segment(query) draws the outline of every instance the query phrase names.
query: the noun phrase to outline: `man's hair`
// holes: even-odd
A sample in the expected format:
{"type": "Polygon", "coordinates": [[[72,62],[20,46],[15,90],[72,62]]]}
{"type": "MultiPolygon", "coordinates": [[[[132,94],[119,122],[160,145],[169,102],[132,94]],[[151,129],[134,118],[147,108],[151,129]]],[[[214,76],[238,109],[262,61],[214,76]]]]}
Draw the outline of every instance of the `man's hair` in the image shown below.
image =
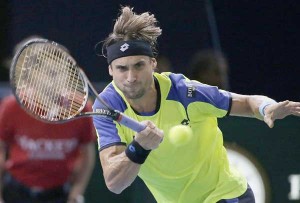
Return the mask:
{"type": "Polygon", "coordinates": [[[145,12],[141,14],[137,14],[133,12],[133,8],[128,7],[130,6],[121,7],[121,13],[114,25],[113,32],[109,34],[109,36],[104,40],[102,48],[103,55],[106,56],[106,48],[111,45],[115,43],[120,41],[137,40],[141,40],[145,41],[149,43],[153,52],[156,57],[157,53],[157,38],[161,35],[162,31],[160,27],[156,24],[159,24],[154,15],[149,13],[150,12],[145,12]]]}

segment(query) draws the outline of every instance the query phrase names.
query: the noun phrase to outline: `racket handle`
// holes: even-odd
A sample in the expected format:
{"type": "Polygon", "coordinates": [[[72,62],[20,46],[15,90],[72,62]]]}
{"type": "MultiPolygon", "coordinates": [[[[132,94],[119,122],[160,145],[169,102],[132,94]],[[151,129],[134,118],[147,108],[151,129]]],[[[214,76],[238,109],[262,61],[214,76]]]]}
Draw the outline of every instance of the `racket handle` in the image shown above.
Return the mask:
{"type": "Polygon", "coordinates": [[[117,121],[121,124],[137,132],[140,132],[146,128],[146,125],[143,124],[127,116],[120,112],[119,111],[119,115],[117,121]]]}

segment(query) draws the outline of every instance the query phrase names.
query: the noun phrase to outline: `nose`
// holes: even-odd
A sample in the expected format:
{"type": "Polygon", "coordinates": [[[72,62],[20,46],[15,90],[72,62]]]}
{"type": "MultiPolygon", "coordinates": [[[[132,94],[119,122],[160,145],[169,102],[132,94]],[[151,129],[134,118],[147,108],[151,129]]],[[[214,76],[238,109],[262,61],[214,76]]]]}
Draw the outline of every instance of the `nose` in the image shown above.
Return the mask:
{"type": "Polygon", "coordinates": [[[127,77],[127,81],[131,83],[136,81],[137,78],[136,73],[134,70],[129,70],[128,73],[127,77]]]}

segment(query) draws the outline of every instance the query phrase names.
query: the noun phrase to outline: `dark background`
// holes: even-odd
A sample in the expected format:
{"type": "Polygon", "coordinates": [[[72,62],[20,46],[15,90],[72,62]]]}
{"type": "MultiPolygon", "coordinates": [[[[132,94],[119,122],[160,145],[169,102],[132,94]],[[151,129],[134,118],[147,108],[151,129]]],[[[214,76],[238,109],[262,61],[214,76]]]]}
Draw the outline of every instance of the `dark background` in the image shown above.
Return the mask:
{"type": "Polygon", "coordinates": [[[244,94],[264,94],[272,97],[277,100],[291,99],[299,101],[299,84],[298,80],[299,66],[300,40],[299,17],[300,3],[296,0],[264,0],[260,1],[242,0],[185,1],[181,0],[121,1],[87,0],[83,1],[59,0],[12,0],[10,1],[1,1],[1,21],[0,52],[2,64],[1,71],[1,80],[7,80],[8,75],[3,66],[3,60],[11,55],[14,45],[26,37],[33,35],[39,35],[58,42],[66,46],[71,52],[81,66],[85,68],[89,77],[95,82],[105,82],[110,81],[105,58],[96,56],[94,49],[96,43],[105,39],[112,30],[113,22],[119,12],[120,5],[132,5],[137,13],[149,11],[157,17],[164,34],[159,38],[159,52],[170,59],[175,72],[187,73],[189,60],[192,54],[203,48],[216,48],[220,47],[227,57],[230,65],[230,85],[232,91],[244,94]],[[209,16],[214,16],[213,22],[216,29],[209,24],[209,16]],[[208,1],[212,7],[212,12],[208,13],[207,9],[208,1]]]}
{"type": "MultiPolygon", "coordinates": [[[[210,1],[200,0],[196,1],[180,0],[123,1],[105,0],[9,0],[0,2],[0,80],[8,82],[8,69],[4,67],[9,65],[8,60],[12,55],[14,46],[23,39],[31,35],[39,35],[58,42],[66,46],[78,62],[86,71],[91,80],[96,83],[107,83],[110,79],[105,58],[97,56],[94,49],[95,44],[105,39],[112,30],[113,22],[117,17],[121,5],[131,5],[137,13],[148,11],[156,15],[164,34],[159,38],[159,54],[168,57],[171,61],[174,72],[188,73],[188,65],[191,55],[200,49],[207,48],[221,49],[228,58],[230,69],[230,81],[231,91],[244,94],[265,94],[277,100],[289,99],[300,101],[299,72],[300,34],[299,23],[300,0],[263,0],[259,1],[243,0],[216,0],[210,1]]],[[[295,119],[288,119],[278,123],[271,131],[261,122],[251,119],[236,120],[234,117],[220,120],[220,126],[224,133],[225,141],[236,143],[251,152],[262,165],[267,172],[271,187],[272,203],[297,202],[288,200],[289,184],[287,178],[289,174],[300,174],[299,158],[300,140],[299,120],[295,119]]],[[[152,202],[151,196],[139,181],[120,195],[114,195],[107,190],[103,182],[101,168],[97,158],[97,164],[87,192],[87,203],[102,202],[117,203],[152,202]]],[[[7,87],[7,83],[0,83],[1,88],[7,87]]]]}

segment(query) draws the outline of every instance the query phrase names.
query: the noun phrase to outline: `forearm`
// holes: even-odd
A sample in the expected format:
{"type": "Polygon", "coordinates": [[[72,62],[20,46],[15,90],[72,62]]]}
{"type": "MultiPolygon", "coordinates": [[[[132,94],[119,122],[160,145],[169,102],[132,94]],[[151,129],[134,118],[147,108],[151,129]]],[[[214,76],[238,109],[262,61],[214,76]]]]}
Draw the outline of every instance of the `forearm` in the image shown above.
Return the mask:
{"type": "Polygon", "coordinates": [[[263,116],[261,114],[259,110],[260,106],[263,102],[275,102],[272,99],[265,96],[257,95],[250,96],[246,95],[241,95],[233,93],[232,94],[232,106],[231,110],[230,115],[236,116],[253,117],[257,118],[258,119],[263,120],[263,116]]]}
{"type": "Polygon", "coordinates": [[[1,201],[3,197],[2,198],[2,193],[1,191],[3,191],[3,177],[5,170],[6,153],[5,143],[4,145],[4,143],[0,141],[0,202],[1,201]]]}
{"type": "Polygon", "coordinates": [[[95,151],[94,144],[92,143],[90,143],[85,146],[83,146],[82,153],[82,162],[80,165],[80,167],[76,175],[75,176],[74,181],[72,184],[72,186],[69,197],[71,198],[75,198],[80,195],[83,195],[91,176],[92,172],[94,168],[95,158],[95,151]]]}
{"type": "Polygon", "coordinates": [[[3,188],[3,183],[4,169],[4,164],[1,159],[0,163],[1,161],[0,166],[1,164],[0,169],[0,203],[1,203],[2,198],[3,198],[2,194],[3,188]]]}
{"type": "Polygon", "coordinates": [[[139,172],[141,164],[145,162],[148,156],[151,151],[157,148],[162,141],[164,135],[162,130],[158,129],[152,122],[148,121],[142,121],[147,127],[142,131],[136,134],[134,140],[126,146],[116,145],[117,146],[112,146],[102,150],[99,154],[104,174],[106,184],[110,191],[119,194],[133,182],[137,176],[139,172]]]}
{"type": "MultiPolygon", "coordinates": [[[[108,157],[106,157],[102,154],[108,154],[104,152],[105,153],[100,152],[100,157],[106,184],[109,190],[117,194],[119,194],[125,189],[129,186],[130,186],[137,176],[138,173],[141,165],[133,162],[127,157],[124,150],[122,150],[122,152],[116,155],[108,157]]],[[[112,149],[108,149],[106,150],[110,150],[112,149]]]]}

